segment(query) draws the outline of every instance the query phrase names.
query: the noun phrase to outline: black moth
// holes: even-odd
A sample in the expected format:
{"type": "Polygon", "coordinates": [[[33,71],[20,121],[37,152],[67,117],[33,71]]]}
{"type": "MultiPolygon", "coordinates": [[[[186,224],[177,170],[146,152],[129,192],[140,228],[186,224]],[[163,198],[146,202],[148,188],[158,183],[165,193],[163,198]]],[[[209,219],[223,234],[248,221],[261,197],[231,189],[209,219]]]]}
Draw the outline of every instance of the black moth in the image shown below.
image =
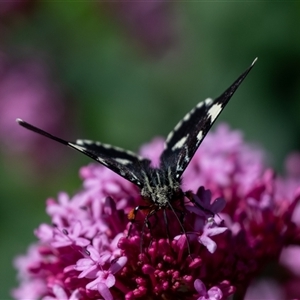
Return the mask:
{"type": "Polygon", "coordinates": [[[154,168],[150,166],[150,160],[142,157],[132,152],[116,147],[98,142],[87,140],[78,140],[75,142],[69,142],[44,131],[20,119],[15,120],[22,126],[72,148],[92,158],[139,187],[142,197],[147,205],[134,208],[128,216],[129,220],[133,222],[139,209],[147,212],[144,223],[146,225],[150,217],[156,214],[159,210],[163,210],[165,222],[167,222],[166,213],[166,209],[173,211],[180,225],[182,232],[186,235],[183,225],[172,204],[179,200],[182,204],[185,195],[190,198],[188,192],[181,191],[181,177],[202,141],[221,112],[254,65],[257,59],[257,57],[248,69],[220,96],[214,100],[209,98],[197,104],[175,127],[169,134],[165,142],[165,146],[163,152],[160,157],[160,164],[159,168],[154,168]]]}

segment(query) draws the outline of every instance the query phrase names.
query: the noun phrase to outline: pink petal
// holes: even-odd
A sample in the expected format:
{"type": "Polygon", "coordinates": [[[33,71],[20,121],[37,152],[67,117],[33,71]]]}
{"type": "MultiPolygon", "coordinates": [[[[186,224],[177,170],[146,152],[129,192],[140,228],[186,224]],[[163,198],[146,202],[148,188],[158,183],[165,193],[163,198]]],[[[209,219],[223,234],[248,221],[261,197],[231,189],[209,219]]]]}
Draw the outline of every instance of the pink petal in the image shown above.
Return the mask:
{"type": "Polygon", "coordinates": [[[74,227],[73,228],[73,234],[71,234],[77,237],[79,236],[81,232],[82,226],[80,222],[76,222],[74,227]]]}
{"type": "Polygon", "coordinates": [[[216,214],[221,212],[225,207],[226,206],[226,202],[225,199],[221,198],[218,198],[212,203],[210,208],[212,212],[216,214]]]}
{"type": "Polygon", "coordinates": [[[200,279],[196,279],[194,282],[194,286],[197,292],[200,296],[205,296],[206,294],[206,288],[204,284],[200,279]]]}
{"type": "Polygon", "coordinates": [[[114,274],[118,272],[119,270],[123,268],[123,267],[127,262],[127,257],[124,256],[120,257],[116,262],[115,260],[115,264],[114,262],[109,269],[112,274],[114,274]]]}
{"type": "Polygon", "coordinates": [[[109,274],[105,280],[105,284],[108,288],[112,287],[115,283],[116,280],[114,275],[110,274],[109,274]]]}
{"type": "Polygon", "coordinates": [[[105,300],[113,300],[113,297],[107,286],[103,283],[99,283],[97,287],[99,292],[104,299],[105,300]]]}
{"type": "Polygon", "coordinates": [[[212,227],[214,228],[209,228],[207,231],[208,234],[206,235],[212,236],[217,235],[222,233],[228,229],[227,227],[212,227]]]}
{"type": "Polygon", "coordinates": [[[199,242],[203,244],[207,249],[210,253],[214,253],[217,247],[216,243],[213,240],[206,236],[202,236],[198,238],[199,242]]]}
{"type": "Polygon", "coordinates": [[[209,297],[209,299],[214,300],[218,300],[222,299],[223,295],[222,291],[217,287],[215,286],[211,288],[207,293],[209,297]]]}
{"type": "Polygon", "coordinates": [[[62,299],[66,299],[68,298],[67,295],[62,287],[56,284],[55,284],[52,289],[54,294],[57,297],[55,298],[62,299]]]}

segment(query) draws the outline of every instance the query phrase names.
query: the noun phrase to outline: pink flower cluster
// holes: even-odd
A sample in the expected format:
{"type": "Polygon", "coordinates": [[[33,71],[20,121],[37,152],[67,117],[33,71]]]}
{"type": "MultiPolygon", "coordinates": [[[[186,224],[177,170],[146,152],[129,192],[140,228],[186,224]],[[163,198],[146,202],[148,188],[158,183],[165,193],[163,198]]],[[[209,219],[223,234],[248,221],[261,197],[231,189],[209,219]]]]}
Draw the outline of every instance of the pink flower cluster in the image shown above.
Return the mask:
{"type": "MultiPolygon", "coordinates": [[[[264,152],[245,143],[240,132],[231,130],[225,125],[221,125],[206,137],[184,174],[183,183],[183,191],[190,191],[194,202],[186,201],[184,209],[176,215],[171,211],[167,211],[165,217],[161,210],[145,225],[143,211],[139,211],[129,235],[128,231],[131,224],[126,217],[133,207],[146,204],[141,198],[137,187],[106,168],[98,164],[92,164],[81,169],[80,174],[83,181],[83,189],[70,198],[66,193],[60,193],[57,200],[48,199],[46,209],[53,225],[41,224],[35,233],[39,241],[31,246],[26,254],[15,259],[15,265],[18,270],[20,285],[12,293],[15,299],[103,299],[107,300],[118,299],[224,299],[233,294],[244,295],[252,280],[269,262],[277,261],[284,247],[299,244],[300,240],[299,222],[294,221],[297,203],[300,197],[300,179],[294,173],[293,177],[278,178],[273,171],[264,167],[264,152]],[[214,218],[209,218],[205,210],[216,214],[214,218]],[[186,235],[181,233],[180,220],[186,231],[186,235]]],[[[141,154],[151,159],[154,165],[158,164],[159,156],[163,147],[163,140],[157,139],[142,147],[141,154]]]]}

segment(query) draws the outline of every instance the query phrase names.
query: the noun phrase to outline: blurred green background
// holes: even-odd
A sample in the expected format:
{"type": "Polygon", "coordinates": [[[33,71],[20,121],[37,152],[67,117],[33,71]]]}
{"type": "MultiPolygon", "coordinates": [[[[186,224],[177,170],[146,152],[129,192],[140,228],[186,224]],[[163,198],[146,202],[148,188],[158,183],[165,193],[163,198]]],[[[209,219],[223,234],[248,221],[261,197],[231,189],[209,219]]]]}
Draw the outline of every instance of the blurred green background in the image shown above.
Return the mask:
{"type": "MultiPolygon", "coordinates": [[[[218,96],[249,66],[255,57],[259,57],[257,64],[239,89],[218,121],[229,123],[231,127],[242,130],[247,140],[259,144],[267,150],[269,163],[281,172],[287,154],[300,148],[299,132],[300,128],[300,2],[196,2],[160,2],[34,1],[26,1],[18,6],[0,3],[0,72],[0,111],[1,171],[0,186],[2,198],[0,202],[1,266],[0,299],[8,299],[11,288],[16,285],[16,274],[12,266],[13,257],[26,251],[29,244],[35,241],[33,231],[40,223],[50,221],[45,213],[45,200],[49,197],[55,197],[60,190],[72,194],[82,186],[77,172],[81,166],[90,162],[88,158],[54,143],[46,144],[45,139],[33,140],[34,148],[28,143],[34,134],[23,136],[23,130],[15,122],[15,118],[19,117],[70,140],[81,138],[99,140],[136,151],[141,144],[158,135],[166,136],[183,115],[204,98],[218,96]],[[26,81],[32,72],[30,66],[19,76],[15,86],[8,96],[6,80],[17,69],[24,61],[32,64],[35,60],[47,74],[43,88],[50,90],[37,110],[37,104],[30,105],[30,95],[23,101],[21,95],[16,101],[11,95],[18,91],[22,95],[22,80],[26,81]],[[55,120],[49,128],[45,119],[55,120]]],[[[38,75],[29,84],[32,93],[44,93],[34,84],[44,76],[38,75]]]]}

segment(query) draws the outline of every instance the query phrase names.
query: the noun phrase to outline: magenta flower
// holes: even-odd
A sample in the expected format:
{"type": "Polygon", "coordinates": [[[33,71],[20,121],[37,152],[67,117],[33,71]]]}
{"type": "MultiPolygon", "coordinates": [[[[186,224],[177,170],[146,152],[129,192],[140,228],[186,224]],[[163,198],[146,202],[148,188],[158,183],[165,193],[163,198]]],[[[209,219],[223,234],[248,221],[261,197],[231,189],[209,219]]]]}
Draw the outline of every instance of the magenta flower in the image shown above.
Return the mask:
{"type": "Polygon", "coordinates": [[[261,299],[272,300],[292,299],[296,299],[298,298],[290,297],[286,297],[281,287],[275,281],[269,280],[260,280],[262,281],[255,282],[250,286],[246,294],[244,299],[246,300],[261,299]]]}
{"type": "Polygon", "coordinates": [[[217,244],[210,238],[210,236],[214,236],[224,232],[226,229],[227,231],[227,227],[222,227],[216,226],[213,222],[211,225],[211,222],[206,222],[208,223],[204,226],[203,233],[199,236],[198,241],[205,246],[210,253],[214,253],[215,252],[217,248],[217,244]]]}
{"type": "MultiPolygon", "coordinates": [[[[136,186],[101,165],[94,164],[81,168],[80,173],[84,186],[78,193],[71,197],[64,193],[58,194],[58,200],[48,199],[46,203],[46,210],[54,225],[41,224],[35,233],[39,241],[30,247],[27,254],[16,258],[15,265],[18,270],[20,285],[12,293],[15,299],[132,299],[225,299],[236,293],[240,296],[244,296],[252,281],[269,262],[278,261],[284,247],[298,245],[300,241],[299,220],[296,205],[300,197],[300,186],[299,173],[292,171],[293,176],[277,177],[274,172],[264,166],[264,153],[259,149],[245,143],[240,132],[232,131],[226,125],[220,125],[214,133],[209,133],[185,172],[183,180],[183,189],[188,192],[189,199],[185,199],[184,208],[175,206],[178,216],[171,211],[166,211],[166,217],[161,210],[146,223],[143,210],[139,210],[132,228],[127,216],[134,207],[145,204],[136,186]],[[187,234],[182,232],[181,223],[187,234]]],[[[163,140],[157,139],[142,147],[141,154],[150,158],[155,166],[163,148],[163,140]]],[[[250,291],[247,295],[254,294],[250,291]]]]}

